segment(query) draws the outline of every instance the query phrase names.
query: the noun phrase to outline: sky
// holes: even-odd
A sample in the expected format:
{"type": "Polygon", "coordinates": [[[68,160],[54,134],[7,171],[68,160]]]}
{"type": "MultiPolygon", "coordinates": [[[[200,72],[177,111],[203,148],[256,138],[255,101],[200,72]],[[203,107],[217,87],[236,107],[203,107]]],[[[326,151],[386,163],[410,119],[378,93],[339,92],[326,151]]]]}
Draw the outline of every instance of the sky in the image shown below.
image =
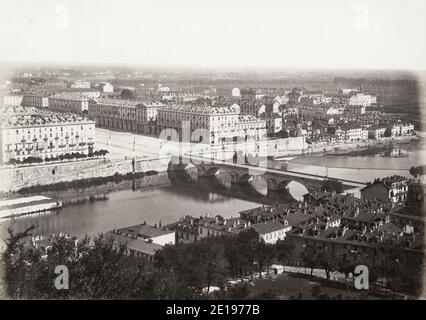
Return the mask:
{"type": "Polygon", "coordinates": [[[426,18],[426,1],[419,0],[237,0],[40,0],[2,0],[0,8],[0,62],[128,64],[145,66],[156,65],[223,67],[320,68],[426,70],[426,18]]]}

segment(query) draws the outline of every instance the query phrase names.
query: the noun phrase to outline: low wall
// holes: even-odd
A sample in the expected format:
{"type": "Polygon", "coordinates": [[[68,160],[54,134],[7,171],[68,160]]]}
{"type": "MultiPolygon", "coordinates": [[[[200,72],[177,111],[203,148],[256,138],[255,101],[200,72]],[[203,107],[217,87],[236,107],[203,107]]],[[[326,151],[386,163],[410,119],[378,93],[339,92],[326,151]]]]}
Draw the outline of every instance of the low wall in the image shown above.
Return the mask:
{"type": "Polygon", "coordinates": [[[236,144],[230,143],[223,145],[212,146],[209,150],[208,146],[203,154],[199,151],[191,150],[196,154],[209,157],[209,151],[215,159],[224,160],[232,159],[236,151],[239,152],[254,154],[258,154],[260,156],[275,156],[275,157],[301,154],[307,150],[308,146],[306,142],[305,136],[298,136],[300,137],[295,137],[276,139],[264,140],[256,142],[252,141],[246,143],[242,142],[236,144]]]}
{"type": "Polygon", "coordinates": [[[267,144],[268,148],[268,156],[274,156],[276,157],[281,156],[285,156],[298,154],[302,154],[304,150],[306,150],[308,146],[306,142],[305,136],[297,136],[299,137],[294,137],[268,140],[267,144]]]}
{"type": "Polygon", "coordinates": [[[164,158],[159,159],[142,159],[117,161],[110,161],[106,159],[98,159],[50,164],[46,164],[20,167],[5,167],[0,169],[0,192],[7,192],[16,191],[24,187],[28,187],[36,185],[42,185],[75,180],[99,177],[105,177],[114,175],[115,173],[124,174],[132,172],[144,172],[152,170],[160,172],[167,171],[168,160],[164,158]]]}

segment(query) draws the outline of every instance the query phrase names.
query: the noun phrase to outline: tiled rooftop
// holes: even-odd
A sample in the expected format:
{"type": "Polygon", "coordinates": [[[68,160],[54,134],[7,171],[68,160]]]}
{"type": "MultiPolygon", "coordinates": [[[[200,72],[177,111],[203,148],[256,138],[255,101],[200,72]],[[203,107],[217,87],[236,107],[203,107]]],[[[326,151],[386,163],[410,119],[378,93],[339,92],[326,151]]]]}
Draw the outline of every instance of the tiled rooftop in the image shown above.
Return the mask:
{"type": "Polygon", "coordinates": [[[134,236],[142,238],[153,238],[173,233],[173,231],[168,230],[144,224],[138,224],[140,225],[136,225],[124,228],[118,229],[115,230],[115,233],[121,234],[130,237],[134,236]]]}
{"type": "Polygon", "coordinates": [[[112,239],[113,240],[115,245],[119,246],[126,245],[128,249],[143,253],[149,255],[154,255],[156,251],[160,250],[163,246],[160,245],[155,243],[151,243],[144,240],[138,239],[133,239],[117,234],[110,232],[106,234],[106,238],[112,239]]]}
{"type": "Polygon", "coordinates": [[[130,107],[135,107],[138,105],[143,104],[143,101],[137,100],[122,99],[116,98],[118,99],[110,98],[100,98],[96,100],[96,104],[101,105],[121,106],[130,107]]]}
{"type": "Polygon", "coordinates": [[[76,123],[90,123],[94,122],[87,119],[77,115],[70,113],[62,113],[54,112],[47,110],[42,110],[30,107],[10,107],[1,114],[1,123],[2,127],[7,127],[11,128],[15,127],[42,126],[58,124],[65,123],[69,124],[76,123]]]}
{"type": "Polygon", "coordinates": [[[191,104],[170,104],[161,109],[165,111],[188,113],[205,114],[215,115],[226,114],[239,114],[240,110],[239,106],[235,104],[231,106],[213,106],[206,104],[202,105],[202,104],[195,105],[191,104]]]}

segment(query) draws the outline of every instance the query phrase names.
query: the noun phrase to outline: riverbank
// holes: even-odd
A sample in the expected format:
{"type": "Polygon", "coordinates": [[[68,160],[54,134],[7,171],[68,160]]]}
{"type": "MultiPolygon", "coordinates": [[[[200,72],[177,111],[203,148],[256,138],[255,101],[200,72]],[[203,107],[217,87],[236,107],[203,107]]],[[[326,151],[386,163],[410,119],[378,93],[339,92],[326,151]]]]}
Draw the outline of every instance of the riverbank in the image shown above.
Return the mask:
{"type": "Polygon", "coordinates": [[[159,173],[155,171],[146,172],[138,172],[122,174],[116,173],[114,175],[105,177],[99,177],[60,182],[51,184],[40,185],[36,185],[19,189],[16,193],[23,195],[35,193],[39,193],[47,191],[56,190],[61,190],[76,189],[87,188],[93,186],[97,186],[106,184],[110,182],[117,184],[125,180],[130,180],[142,178],[148,175],[154,175],[159,173]]]}
{"type": "MultiPolygon", "coordinates": [[[[335,148],[333,152],[326,152],[325,155],[328,156],[350,156],[354,157],[359,156],[372,156],[382,154],[386,157],[386,153],[391,153],[395,148],[408,150],[414,148],[422,142],[423,138],[417,139],[404,140],[388,141],[379,141],[373,144],[369,144],[361,146],[342,148],[335,148]]],[[[407,153],[403,153],[399,156],[407,156],[407,153]]]]}
{"type": "Polygon", "coordinates": [[[7,167],[0,168],[0,193],[15,192],[27,188],[57,184],[60,188],[62,183],[76,183],[72,181],[91,179],[92,183],[97,183],[98,179],[103,184],[107,178],[116,175],[129,175],[152,171],[163,172],[167,171],[167,166],[170,161],[170,157],[158,157],[156,158],[129,159],[118,161],[113,161],[110,159],[102,159],[80,162],[69,162],[50,164],[42,164],[34,166],[20,167],[7,167]]]}
{"type": "Polygon", "coordinates": [[[387,138],[379,140],[371,140],[351,142],[345,142],[329,144],[312,143],[304,155],[317,155],[321,154],[326,155],[337,155],[341,153],[363,150],[364,149],[382,148],[386,147],[409,146],[414,145],[420,142],[425,140],[425,138],[420,136],[409,136],[405,137],[401,137],[393,139],[391,138],[387,138]]]}
{"type": "Polygon", "coordinates": [[[390,152],[394,149],[394,146],[384,146],[376,145],[378,146],[369,147],[356,150],[346,151],[348,150],[336,152],[325,154],[328,156],[354,156],[352,157],[361,156],[371,156],[383,154],[390,152]]]}
{"type": "Polygon", "coordinates": [[[82,181],[78,180],[70,183],[64,183],[49,185],[29,187],[16,193],[20,195],[25,195],[42,194],[45,196],[61,200],[64,206],[79,204],[96,201],[104,200],[108,200],[108,194],[112,192],[126,190],[134,190],[142,188],[159,187],[171,185],[167,172],[148,172],[144,173],[121,175],[117,175],[107,178],[99,178],[86,180],[82,181]]]}

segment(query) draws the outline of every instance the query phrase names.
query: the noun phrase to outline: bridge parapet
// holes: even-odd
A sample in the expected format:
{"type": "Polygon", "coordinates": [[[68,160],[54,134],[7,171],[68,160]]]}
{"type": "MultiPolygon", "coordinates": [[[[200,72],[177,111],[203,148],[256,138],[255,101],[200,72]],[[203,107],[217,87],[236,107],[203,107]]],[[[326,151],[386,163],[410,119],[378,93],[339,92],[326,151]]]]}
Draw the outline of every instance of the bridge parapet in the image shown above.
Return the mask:
{"type": "MultiPolygon", "coordinates": [[[[208,164],[205,163],[196,165],[199,171],[199,176],[211,176],[220,172],[222,175],[227,173],[231,178],[231,183],[246,183],[250,178],[256,176],[249,173],[249,169],[241,166],[234,166],[226,164],[220,164],[216,163],[208,164]]],[[[300,177],[296,177],[289,175],[285,175],[285,172],[278,174],[274,172],[259,170],[259,175],[268,183],[268,190],[278,191],[286,188],[291,181],[299,182],[307,188],[320,186],[321,181],[313,179],[300,177]]]]}

